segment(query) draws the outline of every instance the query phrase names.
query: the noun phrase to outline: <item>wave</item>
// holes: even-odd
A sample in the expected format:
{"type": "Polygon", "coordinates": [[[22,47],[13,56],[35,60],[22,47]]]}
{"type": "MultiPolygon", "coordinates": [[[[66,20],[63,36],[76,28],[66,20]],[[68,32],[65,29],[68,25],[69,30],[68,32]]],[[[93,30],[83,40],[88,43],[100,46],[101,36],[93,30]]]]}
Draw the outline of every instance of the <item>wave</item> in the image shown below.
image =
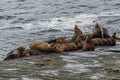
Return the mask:
{"type": "Polygon", "coordinates": [[[0,30],[14,30],[12,29],[16,30],[14,29],[19,29],[19,30],[24,28],[20,27],[7,27],[5,28],[1,28],[0,30]]]}
{"type": "Polygon", "coordinates": [[[120,11],[112,11],[110,12],[103,12],[98,15],[101,17],[103,16],[108,17],[117,17],[118,16],[119,18],[120,14],[120,11]]]}
{"type": "Polygon", "coordinates": [[[71,28],[73,31],[74,25],[80,25],[78,26],[82,29],[81,30],[85,31],[88,28],[84,28],[88,25],[92,25],[95,23],[93,22],[97,20],[97,15],[93,14],[81,14],[79,15],[78,15],[72,18],[63,17],[59,18],[54,18],[47,20],[40,20],[35,22],[29,23],[27,23],[21,26],[23,28],[28,30],[39,29],[40,27],[40,31],[45,31],[46,29],[46,31],[51,29],[55,29],[52,31],[57,30],[62,31],[69,30],[70,32],[71,28]]]}
{"type": "Polygon", "coordinates": [[[113,17],[120,16],[120,11],[113,11],[111,12],[102,12],[99,14],[92,14],[82,13],[78,15],[74,16],[76,17],[69,18],[65,17],[57,18],[47,19],[49,20],[45,19],[43,21],[43,19],[38,21],[34,21],[29,23],[18,23],[10,25],[9,23],[7,24],[6,25],[5,23],[5,28],[4,27],[4,26],[2,27],[0,27],[0,29],[4,29],[8,29],[13,28],[13,29],[18,27],[20,29],[25,29],[30,30],[39,29],[41,31],[46,31],[51,29],[58,30],[63,31],[68,30],[70,30],[68,31],[73,30],[74,26],[74,25],[78,25],[83,32],[88,32],[90,31],[92,27],[90,26],[93,26],[96,22],[100,23],[99,20],[100,17],[113,17]],[[6,26],[8,25],[9,25],[11,26],[6,26]]]}

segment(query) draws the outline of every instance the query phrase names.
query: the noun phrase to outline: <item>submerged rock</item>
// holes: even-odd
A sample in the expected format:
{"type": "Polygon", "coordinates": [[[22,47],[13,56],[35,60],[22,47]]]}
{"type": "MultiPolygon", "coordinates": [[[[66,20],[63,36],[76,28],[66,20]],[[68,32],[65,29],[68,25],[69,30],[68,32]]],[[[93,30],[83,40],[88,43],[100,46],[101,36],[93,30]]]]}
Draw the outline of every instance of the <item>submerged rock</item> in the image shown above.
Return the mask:
{"type": "MultiPolygon", "coordinates": [[[[7,60],[19,58],[26,57],[26,56],[22,54],[22,56],[18,57],[17,56],[19,53],[19,51],[18,51],[15,49],[13,50],[7,54],[5,58],[3,59],[6,60],[7,60]]],[[[43,55],[49,54],[51,54],[47,52],[43,52],[37,49],[27,49],[29,50],[25,50],[29,53],[30,56],[38,55],[42,55],[45,54],[43,55]]]]}

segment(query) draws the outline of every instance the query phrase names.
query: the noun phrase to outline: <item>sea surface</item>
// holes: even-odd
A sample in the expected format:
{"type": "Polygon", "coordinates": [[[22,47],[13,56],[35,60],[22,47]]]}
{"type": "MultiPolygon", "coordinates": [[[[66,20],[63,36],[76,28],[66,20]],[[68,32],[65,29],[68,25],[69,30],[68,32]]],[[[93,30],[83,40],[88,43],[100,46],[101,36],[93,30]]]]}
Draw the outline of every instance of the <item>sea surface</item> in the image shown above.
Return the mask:
{"type": "MultiPolygon", "coordinates": [[[[84,34],[87,33],[91,32],[93,30],[93,26],[97,23],[102,27],[103,27],[107,28],[110,34],[116,32],[118,37],[120,36],[120,0],[0,0],[0,61],[2,61],[5,57],[7,53],[16,48],[20,46],[25,46],[28,50],[29,46],[29,43],[36,40],[47,40],[54,39],[59,37],[63,37],[70,38],[73,36],[73,31],[74,25],[78,25],[78,27],[82,30],[84,34]]],[[[75,75],[80,73],[84,75],[85,74],[81,72],[86,72],[86,76],[83,76],[92,79],[120,79],[119,75],[120,73],[116,68],[120,70],[120,61],[119,63],[120,58],[119,56],[120,52],[116,53],[112,52],[104,52],[100,50],[93,52],[85,52],[81,53],[77,52],[71,52],[67,54],[69,55],[60,55],[59,57],[63,59],[63,61],[66,61],[67,63],[65,66],[60,69],[57,69],[57,71],[61,71],[61,69],[66,72],[67,71],[69,72],[69,76],[71,75],[75,75]],[[118,72],[119,73],[113,72],[117,74],[112,74],[112,75],[106,72],[104,72],[104,70],[109,69],[114,69],[114,67],[116,72],[117,70],[118,72]],[[94,67],[100,67],[100,69],[96,68],[94,67]]],[[[109,48],[110,49],[115,49],[120,50],[120,41],[119,44],[117,42],[117,46],[109,48]]],[[[56,77],[56,75],[54,69],[53,71],[49,70],[52,72],[48,73],[48,72],[44,75],[55,74],[56,77]]],[[[108,47],[104,47],[104,49],[108,49],[108,47]]],[[[78,78],[82,76],[77,76],[78,78]]],[[[24,79],[22,80],[26,80],[28,79],[24,79]]],[[[38,80],[40,79],[35,79],[38,80]]]]}

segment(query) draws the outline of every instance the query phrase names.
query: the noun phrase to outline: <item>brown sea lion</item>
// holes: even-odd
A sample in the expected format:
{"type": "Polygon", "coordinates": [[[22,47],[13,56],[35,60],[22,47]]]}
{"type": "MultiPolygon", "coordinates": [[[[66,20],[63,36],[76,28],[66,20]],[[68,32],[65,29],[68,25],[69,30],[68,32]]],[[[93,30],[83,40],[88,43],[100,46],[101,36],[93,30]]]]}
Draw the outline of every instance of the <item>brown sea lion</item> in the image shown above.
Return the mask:
{"type": "Polygon", "coordinates": [[[77,35],[83,35],[82,31],[79,29],[77,25],[75,25],[74,29],[74,33],[77,35]]]}
{"type": "Polygon", "coordinates": [[[38,49],[28,49],[23,52],[23,57],[26,57],[38,55],[42,55],[51,54],[49,52],[45,51],[46,52],[41,51],[38,49]]]}
{"type": "Polygon", "coordinates": [[[32,54],[27,50],[25,50],[22,55],[22,56],[27,57],[28,57],[32,54]]]}
{"type": "Polygon", "coordinates": [[[79,35],[78,35],[74,43],[75,43],[78,49],[82,49],[83,43],[82,37],[83,39],[83,37],[79,35]]]}
{"type": "Polygon", "coordinates": [[[58,38],[55,45],[55,52],[59,53],[64,52],[77,50],[77,46],[72,42],[64,42],[64,40],[60,38],[58,38]]]}
{"type": "Polygon", "coordinates": [[[102,33],[102,29],[100,27],[98,23],[95,24],[92,34],[91,32],[90,34],[92,39],[95,38],[102,38],[103,37],[102,33]]]}
{"type": "Polygon", "coordinates": [[[111,46],[115,46],[116,44],[116,33],[114,33],[110,36],[109,41],[111,42],[111,46]]]}
{"type": "Polygon", "coordinates": [[[83,42],[83,46],[81,51],[94,51],[95,50],[95,46],[91,40],[91,36],[89,35],[87,35],[85,41],[83,42]]]}
{"type": "MultiPolygon", "coordinates": [[[[55,39],[51,39],[44,42],[46,42],[50,44],[52,43],[56,43],[57,39],[56,37],[55,39]]],[[[66,39],[66,37],[61,37],[62,39],[66,39]]]]}
{"type": "Polygon", "coordinates": [[[103,33],[103,38],[110,38],[110,36],[107,29],[102,27],[103,33]]]}
{"type": "MultiPolygon", "coordinates": [[[[59,38],[62,39],[63,42],[66,43],[70,43],[74,42],[70,39],[67,39],[59,38]]],[[[58,38],[56,41],[57,43],[58,38]]]]}
{"type": "Polygon", "coordinates": [[[116,44],[116,33],[113,33],[111,37],[110,35],[110,38],[96,38],[92,39],[92,43],[93,42],[95,46],[115,46],[116,44]]]}
{"type": "MultiPolygon", "coordinates": [[[[97,24],[99,23],[96,23],[93,29],[93,32],[92,33],[88,33],[90,34],[92,39],[97,38],[110,38],[110,36],[107,29],[103,27],[102,28],[97,24]]],[[[86,37],[86,36],[85,35],[85,37],[86,37]]]]}
{"type": "Polygon", "coordinates": [[[79,36],[83,37],[83,32],[79,29],[77,25],[75,25],[74,30],[74,34],[72,38],[72,41],[75,41],[78,35],[79,36]]]}
{"type": "Polygon", "coordinates": [[[54,46],[53,48],[52,43],[50,44],[44,41],[35,41],[31,42],[29,46],[31,50],[32,49],[39,49],[41,51],[49,52],[52,51],[50,52],[54,51],[54,46]]]}
{"type": "Polygon", "coordinates": [[[8,53],[5,59],[3,60],[6,60],[18,58],[22,57],[23,52],[25,51],[25,47],[19,47],[15,49],[8,53]]]}

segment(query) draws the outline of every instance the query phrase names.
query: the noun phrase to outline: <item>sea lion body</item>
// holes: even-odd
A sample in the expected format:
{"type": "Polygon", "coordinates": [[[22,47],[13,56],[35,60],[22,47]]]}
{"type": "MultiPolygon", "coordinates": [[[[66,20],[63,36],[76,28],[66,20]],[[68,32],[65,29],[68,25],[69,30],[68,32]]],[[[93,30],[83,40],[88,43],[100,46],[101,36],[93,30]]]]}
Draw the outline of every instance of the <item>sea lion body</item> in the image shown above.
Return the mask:
{"type": "Polygon", "coordinates": [[[98,38],[92,39],[92,43],[93,42],[95,46],[115,46],[116,44],[116,33],[113,33],[112,37],[111,35],[110,38],[98,38]]]}
{"type": "Polygon", "coordinates": [[[56,49],[55,47],[55,52],[60,53],[62,52],[73,51],[77,49],[77,46],[72,42],[63,42],[65,41],[60,38],[58,38],[56,44],[55,45],[56,49]]]}
{"type": "Polygon", "coordinates": [[[83,43],[83,46],[81,51],[94,51],[95,50],[95,46],[91,40],[91,36],[89,34],[88,36],[87,34],[86,39],[83,43]]]}

